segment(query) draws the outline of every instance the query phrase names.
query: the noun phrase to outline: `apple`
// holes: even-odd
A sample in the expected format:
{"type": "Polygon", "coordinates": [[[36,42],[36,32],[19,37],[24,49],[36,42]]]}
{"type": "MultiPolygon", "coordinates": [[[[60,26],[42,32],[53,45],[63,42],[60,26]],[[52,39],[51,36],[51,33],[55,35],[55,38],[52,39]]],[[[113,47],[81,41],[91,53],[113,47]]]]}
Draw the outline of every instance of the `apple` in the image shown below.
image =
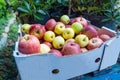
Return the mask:
{"type": "Polygon", "coordinates": [[[62,56],[62,54],[59,50],[53,49],[52,48],[49,52],[50,54],[54,54],[55,56],[60,57],[62,56]]]}
{"type": "Polygon", "coordinates": [[[53,32],[55,25],[56,27],[57,21],[56,23],[55,19],[50,19],[46,22],[45,26],[47,30],[52,30],[53,32]]]}
{"type": "Polygon", "coordinates": [[[24,54],[34,54],[39,53],[40,47],[40,42],[37,37],[36,37],[33,35],[25,34],[24,36],[19,39],[18,48],[19,51],[24,54]]]}
{"type": "Polygon", "coordinates": [[[65,25],[65,28],[71,28],[71,25],[65,25]]]}
{"type": "Polygon", "coordinates": [[[64,46],[65,42],[64,38],[62,36],[59,36],[55,37],[52,43],[54,48],[56,49],[60,49],[64,46]]]}
{"type": "Polygon", "coordinates": [[[75,42],[75,39],[68,39],[67,38],[66,43],[69,42],[75,42]]]}
{"type": "Polygon", "coordinates": [[[49,52],[50,51],[50,47],[48,45],[44,44],[40,44],[40,52],[39,50],[40,54],[45,54],[49,52]]]}
{"type": "Polygon", "coordinates": [[[87,46],[89,42],[89,38],[85,35],[83,34],[79,34],[81,35],[77,35],[75,38],[75,42],[79,44],[81,48],[82,47],[86,47],[87,46]]]}
{"type": "Polygon", "coordinates": [[[84,18],[81,16],[76,18],[73,20],[76,22],[82,23],[81,24],[84,26],[82,27],[86,27],[88,25],[88,21],[84,18]]]}
{"type": "Polygon", "coordinates": [[[79,33],[83,30],[83,26],[78,22],[74,22],[71,27],[77,35],[79,33]]]}
{"type": "Polygon", "coordinates": [[[71,19],[70,20],[69,25],[71,25],[75,22],[75,18],[71,19]]]}
{"type": "Polygon", "coordinates": [[[48,42],[52,42],[53,41],[55,37],[55,33],[52,31],[46,31],[43,38],[44,38],[44,40],[48,42]]]}
{"type": "Polygon", "coordinates": [[[73,29],[71,28],[65,28],[65,29],[62,34],[63,38],[65,39],[69,39],[73,38],[75,34],[73,29]]]}
{"type": "Polygon", "coordinates": [[[85,48],[81,48],[81,52],[83,53],[88,51],[88,49],[84,47],[85,48]]]}
{"type": "Polygon", "coordinates": [[[21,27],[21,31],[26,34],[28,34],[30,29],[31,25],[27,24],[23,24],[21,27]]]}
{"type": "Polygon", "coordinates": [[[95,37],[90,39],[88,44],[87,49],[90,50],[97,48],[101,46],[103,42],[99,37],[95,37]]]}
{"type": "Polygon", "coordinates": [[[98,36],[98,32],[97,31],[94,27],[93,25],[89,24],[84,28],[83,33],[83,34],[87,35],[89,39],[94,38],[92,37],[97,37],[98,36]]]}
{"type": "Polygon", "coordinates": [[[64,24],[68,24],[70,20],[69,16],[67,15],[62,15],[60,19],[60,21],[64,23],[64,24]]]}
{"type": "Polygon", "coordinates": [[[35,24],[31,25],[31,27],[29,31],[29,34],[32,35],[36,36],[38,39],[42,39],[44,35],[45,31],[45,27],[44,27],[39,24],[35,24]]]}
{"type": "Polygon", "coordinates": [[[42,27],[44,34],[46,32],[45,25],[41,25],[41,29],[42,27]]]}
{"type": "Polygon", "coordinates": [[[55,27],[54,32],[57,34],[62,34],[65,28],[65,25],[61,22],[57,22],[56,26],[55,27]]]}
{"type": "Polygon", "coordinates": [[[43,44],[45,44],[51,48],[52,48],[52,44],[49,42],[43,42],[43,44]]]}
{"type": "Polygon", "coordinates": [[[67,55],[80,54],[81,52],[80,46],[76,43],[72,42],[69,42],[67,43],[63,46],[62,51],[61,51],[63,55],[67,55]]]}
{"type": "Polygon", "coordinates": [[[110,39],[111,37],[109,35],[105,34],[102,34],[98,37],[100,37],[100,40],[101,38],[104,42],[110,39]]]}

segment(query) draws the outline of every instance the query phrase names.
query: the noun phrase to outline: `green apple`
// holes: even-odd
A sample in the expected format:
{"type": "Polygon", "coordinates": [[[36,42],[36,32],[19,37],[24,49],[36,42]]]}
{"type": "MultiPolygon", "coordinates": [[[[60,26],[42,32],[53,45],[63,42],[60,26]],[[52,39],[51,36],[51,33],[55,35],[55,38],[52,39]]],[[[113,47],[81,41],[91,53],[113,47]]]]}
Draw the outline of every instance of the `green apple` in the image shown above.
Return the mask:
{"type": "Polygon", "coordinates": [[[45,44],[40,44],[40,54],[44,54],[49,52],[50,51],[50,47],[45,44]]]}
{"type": "Polygon", "coordinates": [[[81,35],[77,35],[75,38],[75,42],[79,44],[81,48],[82,47],[86,47],[87,46],[89,42],[89,38],[85,35],[83,34],[79,34],[81,35]]]}
{"type": "Polygon", "coordinates": [[[30,24],[23,24],[21,27],[21,31],[26,34],[28,34],[31,26],[30,24]]]}
{"type": "Polygon", "coordinates": [[[69,39],[73,38],[75,34],[73,29],[71,28],[65,28],[64,33],[63,31],[62,35],[64,39],[69,39]]]}
{"type": "Polygon", "coordinates": [[[54,32],[59,35],[60,34],[62,34],[65,29],[65,25],[61,22],[58,22],[55,27],[54,32]]]}
{"type": "Polygon", "coordinates": [[[52,31],[46,31],[44,35],[44,40],[48,42],[52,42],[55,37],[55,33],[52,31]]]}
{"type": "Polygon", "coordinates": [[[70,21],[70,19],[68,15],[62,15],[60,19],[60,21],[64,23],[64,24],[68,24],[70,21]]]}
{"type": "Polygon", "coordinates": [[[83,26],[78,22],[75,22],[72,24],[72,28],[76,34],[77,34],[83,30],[83,26]]]}
{"type": "Polygon", "coordinates": [[[62,36],[59,36],[55,37],[52,43],[54,48],[56,49],[60,49],[64,46],[65,42],[64,38],[62,36]]]}

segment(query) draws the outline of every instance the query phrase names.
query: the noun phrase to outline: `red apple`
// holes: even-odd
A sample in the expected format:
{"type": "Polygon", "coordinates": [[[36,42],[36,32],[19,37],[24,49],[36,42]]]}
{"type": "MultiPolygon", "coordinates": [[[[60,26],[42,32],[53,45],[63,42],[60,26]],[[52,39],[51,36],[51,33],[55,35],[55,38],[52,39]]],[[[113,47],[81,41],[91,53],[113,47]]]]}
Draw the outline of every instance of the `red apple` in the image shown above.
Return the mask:
{"type": "Polygon", "coordinates": [[[89,51],[90,50],[97,48],[101,46],[103,42],[99,37],[95,37],[95,38],[90,39],[87,47],[89,51]]]}
{"type": "Polygon", "coordinates": [[[40,25],[41,24],[33,24],[30,29],[29,34],[36,36],[38,39],[42,39],[45,32],[45,27],[40,25]]]}
{"type": "Polygon", "coordinates": [[[52,44],[49,42],[44,42],[42,43],[47,45],[51,48],[52,48],[52,44]]]}
{"type": "Polygon", "coordinates": [[[54,30],[55,25],[56,27],[57,21],[56,23],[55,19],[50,19],[46,22],[45,26],[47,30],[54,30]]]}
{"type": "Polygon", "coordinates": [[[52,49],[48,52],[51,54],[53,54],[58,57],[62,56],[61,52],[60,51],[55,49],[52,49]]]}
{"type": "Polygon", "coordinates": [[[73,20],[76,22],[82,23],[81,24],[84,26],[82,27],[86,27],[88,25],[88,21],[84,18],[81,16],[76,18],[73,20]]]}
{"type": "Polygon", "coordinates": [[[71,28],[71,25],[65,25],[65,28],[71,28]]]}
{"type": "Polygon", "coordinates": [[[88,36],[89,40],[90,39],[94,37],[97,37],[98,35],[98,33],[96,29],[95,29],[93,25],[89,24],[84,28],[83,33],[84,34],[87,36],[88,36]]]}
{"type": "Polygon", "coordinates": [[[80,46],[76,43],[72,42],[67,42],[69,43],[66,43],[63,47],[62,51],[61,51],[63,55],[69,55],[76,54],[80,54],[81,52],[80,46]]]}
{"type": "Polygon", "coordinates": [[[73,19],[70,19],[69,25],[73,25],[71,24],[75,22],[75,21],[74,17],[73,19]]]}
{"type": "Polygon", "coordinates": [[[87,52],[89,50],[86,48],[81,48],[81,52],[84,53],[82,52],[87,52]]]}
{"type": "Polygon", "coordinates": [[[45,25],[41,25],[41,29],[42,27],[44,34],[46,32],[45,25]]]}
{"type": "Polygon", "coordinates": [[[104,42],[110,39],[111,37],[109,35],[105,34],[102,34],[99,36],[104,42]]]}
{"type": "Polygon", "coordinates": [[[39,53],[40,47],[40,43],[37,37],[36,37],[32,35],[26,34],[28,35],[24,35],[24,36],[20,38],[18,46],[18,49],[21,53],[26,54],[32,54],[39,53]]]}

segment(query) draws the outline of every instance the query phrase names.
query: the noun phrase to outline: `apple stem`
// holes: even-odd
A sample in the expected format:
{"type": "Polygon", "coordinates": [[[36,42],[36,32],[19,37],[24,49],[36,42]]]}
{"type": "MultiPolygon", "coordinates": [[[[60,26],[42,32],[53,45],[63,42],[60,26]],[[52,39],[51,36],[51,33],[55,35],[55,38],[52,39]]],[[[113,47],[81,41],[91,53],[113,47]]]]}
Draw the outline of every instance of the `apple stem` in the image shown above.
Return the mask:
{"type": "Polygon", "coordinates": [[[71,46],[74,46],[74,43],[71,43],[71,46]]]}
{"type": "Polygon", "coordinates": [[[40,32],[38,29],[37,31],[38,35],[40,32]]]}
{"type": "Polygon", "coordinates": [[[29,40],[29,35],[27,35],[25,36],[24,37],[25,40],[29,40]]]}
{"type": "Polygon", "coordinates": [[[85,41],[85,39],[82,40],[85,41]]]}
{"type": "Polygon", "coordinates": [[[58,45],[61,47],[64,45],[62,44],[58,45]]]}
{"type": "Polygon", "coordinates": [[[62,26],[59,27],[62,28],[62,26]]]}
{"type": "Polygon", "coordinates": [[[53,36],[50,37],[53,38],[53,36]]]}

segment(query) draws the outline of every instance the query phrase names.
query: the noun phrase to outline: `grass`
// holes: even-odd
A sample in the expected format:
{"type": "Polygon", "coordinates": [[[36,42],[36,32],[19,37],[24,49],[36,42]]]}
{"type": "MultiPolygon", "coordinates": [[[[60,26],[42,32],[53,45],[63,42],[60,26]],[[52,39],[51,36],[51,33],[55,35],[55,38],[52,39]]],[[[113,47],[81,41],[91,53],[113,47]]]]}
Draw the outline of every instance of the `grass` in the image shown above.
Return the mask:
{"type": "Polygon", "coordinates": [[[13,51],[13,47],[15,46],[6,46],[1,49],[3,50],[0,50],[0,80],[16,80],[17,72],[17,71],[14,59],[12,55],[13,51]]]}
{"type": "Polygon", "coordinates": [[[2,17],[0,20],[0,37],[1,35],[4,31],[4,30],[8,23],[8,20],[12,17],[14,16],[11,14],[7,14],[7,15],[2,17]]]}
{"type": "Polygon", "coordinates": [[[8,34],[8,41],[11,40],[13,42],[15,42],[18,36],[17,37],[18,27],[18,23],[16,21],[10,26],[10,30],[8,34]]]}
{"type": "Polygon", "coordinates": [[[15,22],[10,26],[10,30],[8,34],[8,38],[6,46],[3,47],[0,51],[0,80],[16,80],[17,76],[17,69],[13,55],[14,46],[17,39],[18,24],[19,23],[15,22]]]}

